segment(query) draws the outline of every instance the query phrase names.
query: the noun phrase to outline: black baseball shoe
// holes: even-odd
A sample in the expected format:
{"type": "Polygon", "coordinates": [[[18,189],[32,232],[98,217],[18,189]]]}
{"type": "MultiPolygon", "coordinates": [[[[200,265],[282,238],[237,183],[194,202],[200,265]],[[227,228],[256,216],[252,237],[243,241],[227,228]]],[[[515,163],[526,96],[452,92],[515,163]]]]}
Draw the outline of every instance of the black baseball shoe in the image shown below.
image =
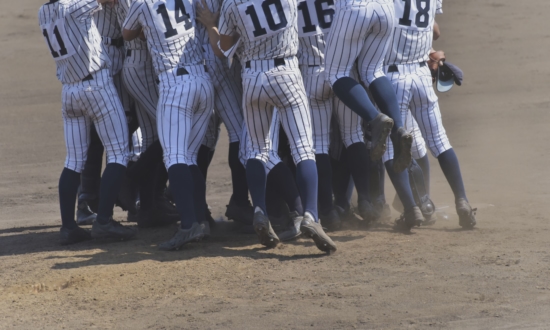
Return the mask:
{"type": "Polygon", "coordinates": [[[333,208],[332,210],[325,214],[321,214],[319,215],[320,221],[323,227],[327,229],[327,231],[336,231],[341,229],[342,223],[341,221],[337,210],[333,208]]]}
{"type": "Polygon", "coordinates": [[[204,233],[203,228],[199,223],[195,222],[190,229],[184,230],[186,229],[179,228],[173,238],[166,242],[159,244],[159,249],[165,251],[176,250],[180,248],[184,245],[194,241],[200,241],[204,237],[204,233]]]}
{"type": "Polygon", "coordinates": [[[400,173],[410,166],[412,159],[412,155],[411,150],[413,138],[411,134],[403,127],[400,127],[395,133],[391,134],[391,138],[394,148],[393,169],[395,172],[400,173]]]}
{"type": "Polygon", "coordinates": [[[97,216],[97,214],[93,212],[86,201],[80,201],[78,204],[76,214],[76,219],[77,225],[81,226],[82,225],[92,225],[95,220],[97,216]]]}
{"type": "Polygon", "coordinates": [[[102,224],[97,221],[97,218],[94,222],[92,226],[91,235],[94,239],[105,238],[112,238],[126,240],[132,238],[137,234],[137,230],[133,228],[126,227],[111,218],[107,224],[102,224]]]}
{"type": "Polygon", "coordinates": [[[252,224],[255,217],[254,212],[252,205],[248,204],[244,206],[240,206],[236,204],[232,199],[226,209],[225,216],[230,220],[234,220],[234,221],[248,225],[252,224]]]}
{"type": "Polygon", "coordinates": [[[253,225],[254,229],[256,233],[260,240],[261,244],[269,248],[273,248],[277,246],[280,241],[279,237],[277,235],[272,228],[270,223],[268,217],[261,212],[257,212],[254,214],[253,225]]]}
{"type": "Polygon", "coordinates": [[[472,209],[472,208],[466,199],[460,198],[456,203],[456,210],[459,217],[459,224],[462,228],[467,229],[473,229],[477,222],[475,217],[477,209],[472,209]]]}
{"type": "Polygon", "coordinates": [[[301,223],[300,229],[303,234],[308,237],[312,238],[316,245],[319,250],[329,253],[337,250],[335,243],[331,239],[324,231],[320,223],[314,221],[309,212],[306,212],[301,223]]]}
{"type": "Polygon", "coordinates": [[[379,215],[375,209],[370,201],[366,200],[359,200],[357,210],[358,214],[363,220],[364,221],[360,222],[361,227],[365,227],[367,226],[374,221],[376,221],[379,217],[379,215]]]}
{"type": "Polygon", "coordinates": [[[170,225],[175,223],[180,220],[179,214],[174,214],[166,213],[166,209],[161,209],[154,207],[147,210],[140,209],[137,214],[136,221],[139,228],[146,228],[161,227],[170,225]]]}
{"type": "Polygon", "coordinates": [[[392,119],[384,114],[380,113],[368,124],[370,126],[372,138],[372,147],[370,153],[371,160],[376,161],[382,158],[386,150],[386,145],[387,137],[390,133],[394,123],[393,119],[392,119]]]}
{"type": "Polygon", "coordinates": [[[68,229],[64,227],[61,227],[60,232],[60,245],[68,245],[73,244],[92,239],[92,237],[89,231],[84,229],[77,226],[72,229],[68,229]]]}
{"type": "Polygon", "coordinates": [[[420,209],[417,205],[412,208],[407,210],[395,221],[394,226],[394,230],[406,233],[410,233],[411,229],[416,226],[421,226],[424,221],[424,218],[420,209]]]}
{"type": "Polygon", "coordinates": [[[278,236],[281,241],[287,241],[292,240],[297,238],[302,234],[300,230],[301,223],[303,219],[304,218],[295,211],[289,213],[289,217],[291,218],[291,221],[288,229],[284,231],[280,232],[278,236]]]}

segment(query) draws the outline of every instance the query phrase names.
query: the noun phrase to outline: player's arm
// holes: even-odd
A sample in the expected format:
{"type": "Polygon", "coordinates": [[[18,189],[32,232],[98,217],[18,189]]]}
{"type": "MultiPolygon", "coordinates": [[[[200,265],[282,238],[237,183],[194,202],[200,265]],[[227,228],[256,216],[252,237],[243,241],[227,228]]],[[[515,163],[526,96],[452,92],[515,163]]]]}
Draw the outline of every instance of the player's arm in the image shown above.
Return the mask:
{"type": "Polygon", "coordinates": [[[129,41],[133,40],[141,35],[142,31],[142,27],[139,21],[141,2],[134,1],[130,7],[128,13],[124,22],[122,26],[122,35],[125,41],[129,41]]]}
{"type": "Polygon", "coordinates": [[[440,31],[438,23],[435,21],[434,20],[433,33],[433,40],[438,40],[441,34],[440,31]]]}
{"type": "Polygon", "coordinates": [[[209,9],[205,1],[206,0],[202,0],[202,5],[197,6],[196,10],[197,14],[197,20],[206,27],[208,34],[211,47],[217,57],[224,58],[226,57],[226,53],[236,44],[239,38],[239,35],[235,33],[231,35],[220,34],[217,27],[220,14],[219,12],[213,14],[209,9]]]}

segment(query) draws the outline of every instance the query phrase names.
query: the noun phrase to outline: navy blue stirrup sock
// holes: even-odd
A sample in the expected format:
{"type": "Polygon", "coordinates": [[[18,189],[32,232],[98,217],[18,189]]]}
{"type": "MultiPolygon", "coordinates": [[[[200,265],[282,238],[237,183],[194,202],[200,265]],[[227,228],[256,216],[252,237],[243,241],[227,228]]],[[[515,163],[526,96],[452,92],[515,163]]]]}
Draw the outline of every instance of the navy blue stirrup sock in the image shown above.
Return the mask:
{"type": "Polygon", "coordinates": [[[102,176],[100,187],[100,197],[97,215],[97,221],[102,224],[108,223],[113,214],[113,210],[126,170],[126,166],[116,163],[107,164],[102,176]]]}
{"type": "Polygon", "coordinates": [[[452,148],[440,154],[437,158],[444,174],[454,194],[456,200],[463,198],[467,200],[465,189],[461,174],[459,163],[455,152],[452,148]]]}
{"type": "Polygon", "coordinates": [[[376,117],[379,113],[378,111],[371,101],[365,89],[355,80],[349,77],[344,77],[337,80],[333,85],[333,91],[343,103],[360,116],[364,121],[370,121],[376,117]]]}
{"type": "Polygon", "coordinates": [[[206,211],[207,207],[206,198],[206,182],[199,167],[195,165],[192,165],[188,167],[191,172],[193,178],[194,196],[194,203],[196,218],[197,222],[202,223],[200,222],[206,221],[206,211]]]}
{"type": "Polygon", "coordinates": [[[239,157],[239,152],[240,142],[234,142],[229,144],[229,149],[228,160],[229,166],[231,170],[232,186],[233,191],[232,192],[231,200],[236,204],[240,206],[249,206],[248,195],[248,187],[246,179],[246,170],[242,163],[240,162],[239,157]]]}
{"type": "Polygon", "coordinates": [[[268,173],[268,180],[274,184],[272,185],[288,206],[290,212],[296,211],[298,214],[303,215],[304,211],[299,191],[296,183],[294,174],[291,171],[289,167],[282,162],[280,162],[268,173]]]}
{"type": "Polygon", "coordinates": [[[80,183],[80,175],[81,174],[67,168],[64,168],[60,176],[58,190],[59,188],[59,196],[62,226],[68,229],[72,229],[78,226],[75,221],[75,206],[77,195],[78,188],[80,183]]]}
{"type": "Polygon", "coordinates": [[[346,193],[348,189],[351,178],[351,174],[347,165],[347,160],[346,149],[342,148],[340,155],[340,159],[331,158],[331,165],[333,172],[333,183],[334,205],[338,206],[345,210],[349,209],[351,205],[348,201],[346,193]]]}
{"type": "Polygon", "coordinates": [[[316,163],[318,174],[318,192],[319,214],[328,214],[333,208],[333,202],[332,171],[330,159],[329,154],[316,154],[316,163]]]}
{"type": "Polygon", "coordinates": [[[376,79],[370,84],[369,89],[376,103],[382,112],[394,120],[394,125],[391,132],[395,132],[399,128],[403,126],[400,109],[395,91],[389,79],[385,76],[376,79]]]}
{"type": "Polygon", "coordinates": [[[354,181],[358,196],[358,200],[363,200],[370,201],[369,190],[369,174],[367,168],[368,164],[368,152],[365,143],[359,142],[353,144],[346,148],[347,162],[349,168],[354,181]]]}
{"type": "Polygon", "coordinates": [[[173,164],[168,170],[169,184],[173,199],[175,203],[181,218],[181,229],[190,229],[196,221],[196,216],[194,202],[194,184],[191,172],[188,165],[184,164],[173,164]]]}
{"type": "Polygon", "coordinates": [[[415,206],[416,206],[410,185],[408,171],[403,171],[397,174],[393,169],[393,160],[388,160],[385,164],[386,169],[392,183],[406,211],[415,206]]]}
{"type": "Polygon", "coordinates": [[[246,164],[246,175],[252,201],[254,207],[259,207],[267,216],[266,199],[265,195],[266,193],[266,184],[267,178],[265,166],[263,162],[257,159],[249,159],[246,164]]]}
{"type": "Polygon", "coordinates": [[[428,156],[427,153],[424,157],[417,159],[416,160],[417,164],[419,165],[422,170],[427,194],[430,195],[430,165],[428,156]]]}
{"type": "Polygon", "coordinates": [[[318,179],[317,168],[314,160],[304,160],[297,164],[296,181],[304,208],[304,213],[309,212],[313,216],[315,221],[319,223],[318,216],[318,209],[317,205],[318,201],[318,179]]]}
{"type": "Polygon", "coordinates": [[[204,145],[201,145],[198,152],[197,159],[197,165],[201,171],[204,178],[206,179],[207,177],[207,173],[211,158],[210,157],[211,149],[204,145]]]}

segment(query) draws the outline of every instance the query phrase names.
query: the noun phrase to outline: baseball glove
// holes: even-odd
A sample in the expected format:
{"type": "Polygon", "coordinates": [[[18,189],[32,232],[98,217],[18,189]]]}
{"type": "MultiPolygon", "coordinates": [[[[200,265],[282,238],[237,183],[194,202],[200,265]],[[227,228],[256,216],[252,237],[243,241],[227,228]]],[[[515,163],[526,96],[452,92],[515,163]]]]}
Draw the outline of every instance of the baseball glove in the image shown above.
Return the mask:
{"type": "Polygon", "coordinates": [[[445,53],[442,51],[434,51],[429,54],[429,57],[428,66],[431,72],[434,82],[437,76],[438,68],[444,64],[446,58],[445,57],[445,53]]]}

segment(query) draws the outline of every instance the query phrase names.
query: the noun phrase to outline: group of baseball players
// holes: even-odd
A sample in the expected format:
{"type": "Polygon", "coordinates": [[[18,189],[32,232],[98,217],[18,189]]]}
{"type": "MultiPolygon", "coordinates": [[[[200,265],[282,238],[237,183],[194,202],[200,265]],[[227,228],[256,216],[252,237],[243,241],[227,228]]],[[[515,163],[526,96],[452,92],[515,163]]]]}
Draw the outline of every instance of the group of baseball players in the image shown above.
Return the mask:
{"type": "Polygon", "coordinates": [[[181,222],[173,238],[158,245],[161,250],[173,250],[208,237],[213,222],[206,200],[206,178],[223,122],[229,135],[229,163],[233,189],[225,216],[256,232],[261,244],[269,248],[302,235],[310,237],[322,252],[336,251],[336,245],[324,230],[337,231],[343,222],[353,220],[365,227],[389,214],[383,188],[386,171],[398,195],[395,202],[404,211],[393,227],[408,233],[413,227],[433,223],[434,206],[429,195],[429,165],[427,149],[436,157],[453,192],[460,226],[469,229],[476,225],[475,211],[468,202],[456,154],[447,139],[433,83],[445,60],[443,53],[432,50],[432,41],[440,35],[434,15],[443,12],[441,0],[52,0],[40,7],[38,23],[57,66],[57,77],[62,83],[62,111],[67,155],[59,183],[61,218],[60,243],[65,245],[95,238],[131,239],[138,233],[134,226],[123,226],[112,218],[115,204],[128,211],[128,221],[136,222],[139,228],[156,227],[181,222]],[[357,209],[351,209],[351,190],[357,190],[357,209]],[[107,164],[101,176],[104,150],[107,164]],[[91,232],[80,227],[92,224],[91,232]]]}

